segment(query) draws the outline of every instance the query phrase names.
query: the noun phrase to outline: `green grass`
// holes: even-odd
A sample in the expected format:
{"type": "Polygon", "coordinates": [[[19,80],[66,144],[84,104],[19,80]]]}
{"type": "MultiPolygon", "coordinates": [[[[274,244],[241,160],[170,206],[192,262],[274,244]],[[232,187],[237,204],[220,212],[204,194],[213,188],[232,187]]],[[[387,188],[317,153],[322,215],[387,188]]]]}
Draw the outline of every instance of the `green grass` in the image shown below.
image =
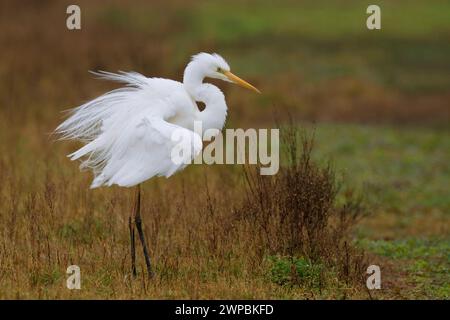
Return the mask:
{"type": "Polygon", "coordinates": [[[450,198],[448,194],[448,183],[450,179],[450,134],[447,130],[401,127],[397,128],[381,126],[341,125],[322,124],[316,127],[316,159],[331,159],[334,165],[349,184],[361,192],[367,201],[373,215],[362,223],[357,233],[358,245],[373,254],[384,257],[394,264],[394,272],[399,273],[395,277],[404,279],[403,284],[411,287],[402,295],[411,298],[431,298],[448,299],[450,295],[450,254],[449,220],[450,216],[450,198]]]}
{"type": "Polygon", "coordinates": [[[322,273],[325,268],[320,264],[314,264],[310,261],[301,257],[297,258],[273,256],[268,257],[270,273],[269,276],[272,282],[281,285],[289,285],[289,286],[302,284],[311,287],[317,287],[320,285],[322,273]]]}
{"type": "Polygon", "coordinates": [[[448,197],[448,181],[450,181],[450,166],[448,160],[450,156],[450,132],[445,130],[420,128],[349,125],[320,125],[316,130],[316,159],[330,159],[334,165],[348,181],[352,185],[362,190],[372,205],[378,206],[380,210],[389,210],[407,214],[421,213],[426,214],[436,211],[442,214],[448,214],[450,210],[450,197],[448,197]]]}
{"type": "MultiPolygon", "coordinates": [[[[362,221],[356,233],[356,241],[358,246],[366,250],[372,255],[383,257],[381,268],[387,272],[392,272],[391,277],[402,279],[399,291],[403,297],[416,298],[434,298],[449,299],[450,243],[449,231],[450,201],[448,194],[448,181],[450,181],[450,135],[447,129],[357,125],[347,124],[320,124],[314,127],[315,137],[314,158],[324,164],[330,161],[343,181],[341,196],[350,188],[361,194],[371,214],[367,219],[362,221]],[[383,265],[387,260],[394,268],[383,265]]],[[[319,281],[328,278],[333,279],[332,275],[323,277],[321,265],[314,265],[300,257],[292,259],[276,257],[269,257],[269,276],[271,281],[279,285],[291,287],[299,283],[309,283],[312,289],[317,289],[319,281]]]]}
{"type": "Polygon", "coordinates": [[[337,76],[350,75],[387,86],[393,86],[409,92],[421,90],[427,91],[446,90],[450,84],[449,65],[450,44],[446,40],[450,32],[450,3],[443,1],[377,1],[382,11],[382,31],[369,31],[366,27],[366,8],[372,2],[350,1],[287,1],[279,2],[267,1],[243,2],[234,1],[230,2],[202,2],[185,17],[187,28],[180,36],[206,43],[212,42],[233,61],[233,65],[240,70],[259,75],[276,72],[294,72],[311,81],[318,81],[332,79],[337,76]],[[253,52],[246,57],[246,50],[253,52]],[[273,56],[282,57],[278,62],[273,56]],[[260,68],[261,64],[271,69],[260,68]]]}
{"type": "MultiPolygon", "coordinates": [[[[271,1],[262,1],[244,2],[240,1],[212,2],[207,1],[200,4],[192,13],[193,30],[202,37],[209,38],[219,41],[237,41],[243,38],[256,38],[283,34],[305,36],[315,38],[338,39],[344,35],[362,35],[367,33],[366,23],[366,8],[373,2],[367,1],[348,1],[344,3],[340,1],[283,1],[275,3],[271,1]]],[[[450,3],[443,1],[428,1],[427,5],[419,1],[376,1],[382,12],[382,27],[388,30],[389,37],[406,37],[429,36],[429,34],[450,32],[450,25],[448,20],[450,16],[450,3]],[[411,24],[411,19],[421,18],[420,23],[411,24]]]]}
{"type": "Polygon", "coordinates": [[[414,265],[417,270],[425,268],[428,263],[424,259],[434,258],[449,263],[450,261],[450,242],[446,241],[433,240],[427,239],[409,238],[411,239],[396,240],[392,241],[378,240],[373,241],[367,240],[363,240],[359,242],[360,245],[379,255],[380,255],[395,259],[418,259],[414,265]]]}
{"type": "Polygon", "coordinates": [[[382,12],[382,31],[369,31],[366,26],[366,9],[370,1],[280,1],[232,1],[199,1],[186,6],[165,7],[164,15],[159,14],[160,8],[155,4],[141,5],[137,7],[127,7],[112,5],[103,6],[87,17],[116,30],[125,30],[158,36],[169,26],[177,29],[165,41],[171,51],[170,65],[175,69],[185,62],[186,55],[212,47],[227,57],[235,69],[252,76],[259,76],[290,73],[300,79],[317,82],[341,76],[351,76],[386,86],[398,88],[406,92],[429,91],[447,91],[450,84],[450,44],[447,40],[450,34],[450,3],[446,1],[376,1],[382,12]]]}
{"type": "Polygon", "coordinates": [[[406,274],[406,281],[415,288],[409,293],[412,297],[416,297],[446,299],[450,298],[450,239],[430,239],[411,238],[407,239],[397,240],[392,241],[378,240],[373,241],[367,240],[360,241],[359,245],[378,255],[384,256],[396,261],[397,268],[406,274]]]}

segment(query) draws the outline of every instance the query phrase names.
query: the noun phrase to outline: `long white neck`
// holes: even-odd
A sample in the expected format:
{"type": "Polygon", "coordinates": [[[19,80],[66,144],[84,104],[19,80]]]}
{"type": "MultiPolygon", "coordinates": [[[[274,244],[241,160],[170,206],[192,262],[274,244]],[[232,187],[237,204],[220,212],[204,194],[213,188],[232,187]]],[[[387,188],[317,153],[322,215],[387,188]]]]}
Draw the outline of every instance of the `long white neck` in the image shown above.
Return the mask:
{"type": "Polygon", "coordinates": [[[220,89],[213,85],[208,83],[203,83],[203,81],[206,76],[206,69],[199,63],[195,61],[191,61],[186,68],[184,74],[183,83],[186,90],[195,101],[203,102],[206,108],[202,111],[198,111],[195,116],[197,121],[201,121],[203,130],[213,128],[221,130],[223,128],[226,118],[227,112],[227,108],[224,96],[220,89]]]}

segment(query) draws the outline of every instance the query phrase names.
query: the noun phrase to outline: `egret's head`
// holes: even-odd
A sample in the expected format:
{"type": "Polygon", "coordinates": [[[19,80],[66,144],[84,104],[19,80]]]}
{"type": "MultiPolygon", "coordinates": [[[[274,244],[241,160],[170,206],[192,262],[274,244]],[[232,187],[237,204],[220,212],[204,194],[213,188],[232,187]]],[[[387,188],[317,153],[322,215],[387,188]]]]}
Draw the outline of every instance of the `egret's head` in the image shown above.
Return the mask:
{"type": "Polygon", "coordinates": [[[230,67],[226,61],[219,55],[215,53],[211,54],[205,53],[200,53],[193,56],[191,61],[201,66],[202,70],[206,77],[214,78],[233,83],[237,84],[243,87],[260,93],[260,91],[252,85],[230,72],[230,67]]]}

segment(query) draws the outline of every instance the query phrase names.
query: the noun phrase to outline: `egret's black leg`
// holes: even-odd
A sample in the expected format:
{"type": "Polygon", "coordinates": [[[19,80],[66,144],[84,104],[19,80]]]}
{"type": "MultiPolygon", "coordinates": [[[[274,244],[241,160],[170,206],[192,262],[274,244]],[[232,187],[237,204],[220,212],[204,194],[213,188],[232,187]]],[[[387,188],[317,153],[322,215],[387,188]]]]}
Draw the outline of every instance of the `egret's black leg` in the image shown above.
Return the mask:
{"type": "Polygon", "coordinates": [[[131,253],[131,264],[133,278],[137,276],[136,267],[136,262],[135,243],[135,231],[133,219],[133,218],[132,214],[129,218],[129,229],[130,233],[131,253]]]}
{"type": "Polygon", "coordinates": [[[153,274],[151,268],[151,264],[148,250],[147,246],[142,227],[142,222],[140,212],[140,208],[141,196],[140,185],[138,185],[137,188],[136,204],[135,217],[135,223],[139,236],[143,248],[144,258],[145,256],[145,261],[149,277],[152,277],[153,274]]]}

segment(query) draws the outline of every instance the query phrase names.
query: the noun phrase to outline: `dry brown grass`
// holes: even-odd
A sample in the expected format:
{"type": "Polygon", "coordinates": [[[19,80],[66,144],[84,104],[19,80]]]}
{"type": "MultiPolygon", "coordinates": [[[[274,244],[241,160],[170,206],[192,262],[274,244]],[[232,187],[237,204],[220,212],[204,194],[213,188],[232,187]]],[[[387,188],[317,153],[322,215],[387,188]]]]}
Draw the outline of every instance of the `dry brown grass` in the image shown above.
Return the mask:
{"type": "Polygon", "coordinates": [[[137,280],[131,280],[127,221],[131,208],[131,191],[119,188],[110,188],[92,191],[88,190],[90,174],[81,174],[61,156],[70,148],[50,141],[44,136],[37,136],[34,142],[13,139],[8,142],[19,149],[16,153],[2,154],[0,161],[0,227],[0,298],[251,298],[354,297],[365,293],[360,289],[361,257],[352,248],[348,241],[355,211],[351,205],[336,207],[335,200],[336,191],[334,177],[329,168],[319,169],[308,159],[311,149],[310,140],[304,140],[303,150],[296,150],[297,142],[291,135],[291,165],[281,169],[281,173],[273,178],[263,178],[247,170],[247,185],[240,169],[231,167],[192,167],[168,180],[158,179],[145,185],[142,214],[153,261],[156,268],[156,278],[150,281],[143,275],[144,260],[138,260],[140,276],[137,280]],[[323,278],[319,288],[310,288],[299,283],[288,286],[279,286],[270,279],[270,263],[267,258],[273,255],[280,256],[304,257],[315,263],[322,263],[330,270],[336,270],[336,279],[323,278]],[[82,275],[82,290],[75,292],[65,288],[65,269],[72,264],[80,265],[82,275]]]}
{"type": "MultiPolygon", "coordinates": [[[[63,156],[76,148],[76,144],[55,143],[49,134],[61,119],[60,112],[102,92],[107,88],[104,83],[88,80],[87,70],[133,70],[176,78],[182,72],[182,60],[177,71],[168,61],[159,62],[163,56],[176,57],[174,44],[162,35],[175,34],[183,28],[180,24],[160,22],[157,29],[150,28],[144,32],[105,25],[99,3],[81,2],[86,18],[81,32],[73,32],[52,25],[60,23],[63,27],[67,3],[50,1],[41,3],[6,1],[2,4],[0,24],[2,55],[0,74],[3,80],[0,90],[0,213],[0,298],[278,298],[282,297],[297,298],[319,294],[298,286],[286,288],[273,283],[267,278],[268,266],[265,256],[271,254],[286,254],[285,250],[270,247],[263,239],[260,228],[255,226],[252,220],[245,217],[244,180],[239,167],[193,167],[168,180],[158,179],[145,185],[142,213],[152,257],[155,263],[157,276],[153,282],[142,277],[134,281],[130,278],[130,264],[127,221],[131,208],[131,192],[125,189],[114,188],[89,191],[89,173],[79,173],[75,165],[63,156]],[[78,292],[65,289],[66,269],[71,264],[80,265],[82,274],[82,290],[78,292]]],[[[165,16],[173,16],[185,2],[172,6],[153,1],[152,7],[165,16]]],[[[325,297],[338,296],[352,289],[338,288],[327,293],[325,297]]],[[[280,234],[276,241],[283,244],[289,234],[280,234]]],[[[139,271],[144,262],[139,260],[139,271]]]]}

